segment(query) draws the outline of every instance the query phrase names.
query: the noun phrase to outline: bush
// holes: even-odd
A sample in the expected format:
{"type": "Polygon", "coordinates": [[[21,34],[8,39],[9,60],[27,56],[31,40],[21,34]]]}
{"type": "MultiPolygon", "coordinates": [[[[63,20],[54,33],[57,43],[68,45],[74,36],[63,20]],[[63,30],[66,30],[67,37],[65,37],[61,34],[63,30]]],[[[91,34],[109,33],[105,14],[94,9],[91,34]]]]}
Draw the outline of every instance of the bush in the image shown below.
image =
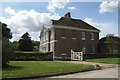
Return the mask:
{"type": "Polygon", "coordinates": [[[7,62],[8,64],[9,62],[14,56],[14,46],[9,42],[10,41],[5,38],[3,38],[2,41],[2,67],[6,67],[7,66],[7,62]]]}
{"type": "Polygon", "coordinates": [[[47,52],[35,51],[15,51],[15,53],[33,53],[34,54],[36,53],[47,54],[52,52],[47,52]]]}

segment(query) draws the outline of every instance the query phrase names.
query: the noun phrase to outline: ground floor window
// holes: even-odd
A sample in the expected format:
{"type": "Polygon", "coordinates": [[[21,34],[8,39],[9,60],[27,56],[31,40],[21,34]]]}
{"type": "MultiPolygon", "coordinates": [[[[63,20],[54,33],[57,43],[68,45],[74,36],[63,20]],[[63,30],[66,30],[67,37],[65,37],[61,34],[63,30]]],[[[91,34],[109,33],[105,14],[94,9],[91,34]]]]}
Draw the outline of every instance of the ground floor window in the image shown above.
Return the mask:
{"type": "Polygon", "coordinates": [[[61,55],[66,55],[66,47],[67,46],[63,45],[61,47],[61,55]]]}
{"type": "Polygon", "coordinates": [[[95,54],[95,47],[92,47],[92,51],[91,49],[92,52],[90,53],[95,54]]]}
{"type": "Polygon", "coordinates": [[[50,50],[52,53],[54,49],[54,45],[53,44],[55,43],[51,43],[50,46],[50,50]]]}
{"type": "Polygon", "coordinates": [[[86,51],[86,47],[82,47],[82,51],[85,55],[86,51]]]}

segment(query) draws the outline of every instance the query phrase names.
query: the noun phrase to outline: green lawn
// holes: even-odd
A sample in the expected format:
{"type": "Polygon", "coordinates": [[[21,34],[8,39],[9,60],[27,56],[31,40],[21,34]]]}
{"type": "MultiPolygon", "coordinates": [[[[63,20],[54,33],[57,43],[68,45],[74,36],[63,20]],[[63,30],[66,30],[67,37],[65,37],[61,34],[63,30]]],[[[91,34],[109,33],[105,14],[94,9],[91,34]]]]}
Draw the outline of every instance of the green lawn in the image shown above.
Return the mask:
{"type": "Polygon", "coordinates": [[[118,64],[119,63],[118,59],[120,58],[100,58],[98,59],[85,59],[85,61],[90,62],[105,63],[108,64],[118,64]]]}
{"type": "Polygon", "coordinates": [[[47,74],[54,73],[67,72],[81,70],[93,68],[93,66],[89,65],[78,64],[68,63],[61,62],[49,61],[12,61],[8,64],[12,67],[4,68],[2,74],[3,78],[8,77],[12,77],[25,76],[36,75],[47,74]]]}

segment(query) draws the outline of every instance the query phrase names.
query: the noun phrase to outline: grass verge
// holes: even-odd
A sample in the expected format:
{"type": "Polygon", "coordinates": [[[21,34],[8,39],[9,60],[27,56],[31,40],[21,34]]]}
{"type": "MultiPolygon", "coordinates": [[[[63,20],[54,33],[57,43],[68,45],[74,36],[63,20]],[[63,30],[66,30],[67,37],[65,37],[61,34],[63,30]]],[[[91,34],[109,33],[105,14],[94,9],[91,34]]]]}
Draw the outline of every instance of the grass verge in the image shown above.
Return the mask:
{"type": "Polygon", "coordinates": [[[51,61],[12,61],[9,63],[10,67],[6,68],[4,68],[2,72],[2,76],[3,78],[12,77],[27,76],[31,76],[45,74],[55,73],[68,72],[82,70],[91,69],[95,67],[91,65],[76,64],[70,63],[59,62],[51,61]]]}
{"type": "Polygon", "coordinates": [[[85,59],[85,61],[90,62],[105,63],[108,64],[119,64],[120,63],[119,60],[120,58],[99,58],[97,59],[85,59]]]}

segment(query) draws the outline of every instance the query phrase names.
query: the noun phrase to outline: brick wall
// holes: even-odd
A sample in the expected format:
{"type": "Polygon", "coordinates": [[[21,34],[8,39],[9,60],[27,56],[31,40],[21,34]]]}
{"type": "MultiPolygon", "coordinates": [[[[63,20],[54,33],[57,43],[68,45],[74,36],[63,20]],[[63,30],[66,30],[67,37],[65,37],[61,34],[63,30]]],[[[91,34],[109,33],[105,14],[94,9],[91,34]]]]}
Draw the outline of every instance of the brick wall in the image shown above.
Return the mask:
{"type": "Polygon", "coordinates": [[[74,51],[82,51],[82,47],[85,46],[86,48],[86,53],[91,53],[91,47],[94,46],[95,46],[95,52],[97,52],[97,45],[99,38],[99,33],[97,32],[93,32],[94,34],[94,40],[91,40],[91,32],[89,31],[84,31],[86,34],[86,40],[82,40],[82,33],[83,31],[78,30],[74,30],[70,29],[72,30],[69,29],[55,28],[55,40],[57,40],[57,42],[55,42],[54,47],[54,56],[57,57],[71,57],[71,53],[70,55],[71,51],[72,48],[74,51]],[[66,37],[65,38],[61,38],[62,30],[65,30],[66,34],[66,37]],[[72,32],[75,31],[76,33],[76,39],[72,39],[72,32]],[[65,51],[66,53],[65,54],[63,53],[64,51],[62,51],[62,47],[65,47],[65,51]]]}

